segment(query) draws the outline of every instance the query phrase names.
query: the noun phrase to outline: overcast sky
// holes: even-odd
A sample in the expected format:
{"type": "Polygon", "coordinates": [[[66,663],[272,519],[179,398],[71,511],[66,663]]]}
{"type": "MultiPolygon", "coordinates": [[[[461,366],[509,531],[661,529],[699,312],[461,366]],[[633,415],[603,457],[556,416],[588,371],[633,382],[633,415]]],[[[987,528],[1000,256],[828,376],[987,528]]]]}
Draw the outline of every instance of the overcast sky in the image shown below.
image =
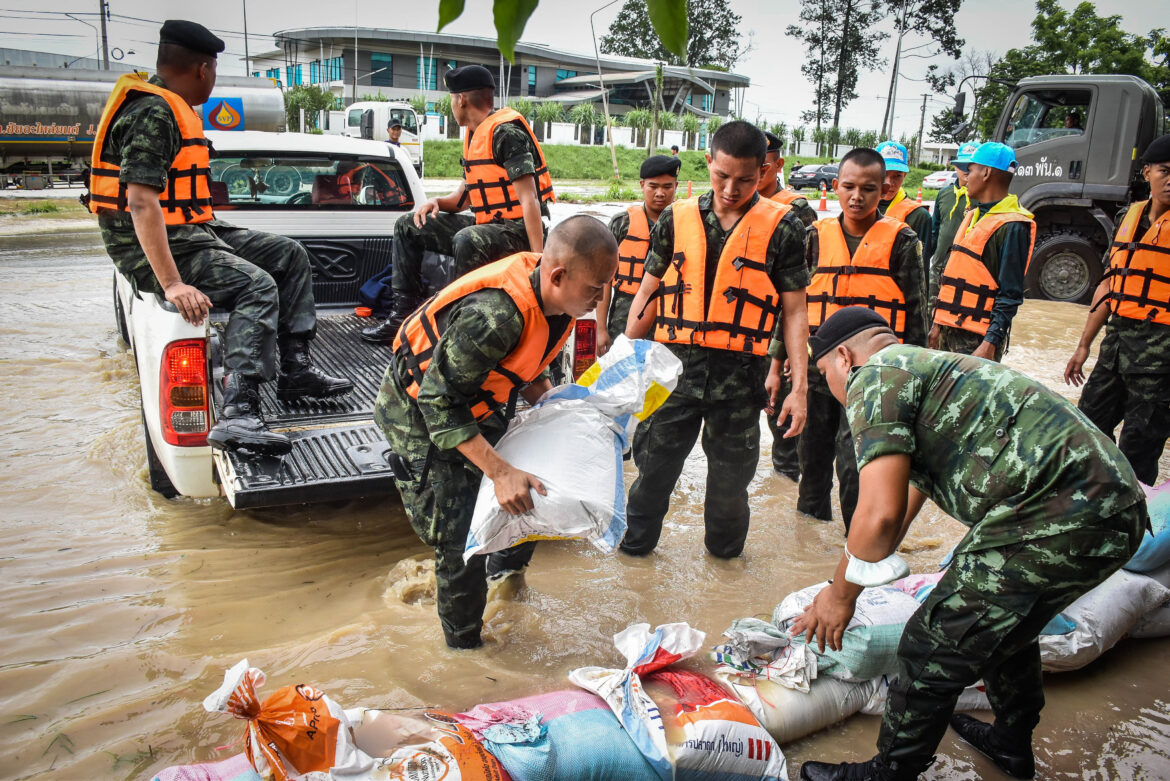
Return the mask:
{"type": "MultiPolygon", "coordinates": [[[[220,31],[228,46],[220,62],[220,74],[244,75],[244,6],[247,2],[248,46],[252,54],[273,49],[272,33],[282,29],[317,26],[359,26],[432,31],[437,23],[438,0],[340,0],[325,2],[277,0],[206,0],[196,3],[167,0],[109,0],[115,16],[109,26],[110,46],[126,51],[125,63],[153,65],[158,23],[165,18],[189,18],[220,31]]],[[[730,8],[742,16],[741,33],[753,36],[753,51],[733,69],[751,79],[745,114],[796,124],[813,95],[798,69],[805,52],[800,41],[784,34],[786,26],[798,22],[799,4],[796,0],[729,0],[730,8]]],[[[59,0],[51,6],[28,0],[0,0],[0,47],[29,49],[81,56],[91,55],[97,47],[93,28],[63,16],[67,11],[96,26],[99,0],[59,0]]],[[[967,0],[955,20],[968,48],[1001,53],[1028,44],[1035,6],[1028,0],[967,0]]],[[[542,0],[529,22],[522,40],[580,53],[592,53],[589,14],[605,5],[605,0],[542,0]]],[[[888,70],[862,74],[858,98],[843,111],[842,126],[877,129],[881,124],[890,79],[888,70]]],[[[907,59],[898,93],[895,133],[916,133],[926,84],[920,80],[930,60],[907,59]]],[[[1125,30],[1143,35],[1156,26],[1167,26],[1164,0],[1111,0],[1097,4],[1100,13],[1120,14],[1125,30]]],[[[495,37],[488,0],[469,0],[463,16],[443,32],[495,37]]],[[[623,4],[619,0],[595,15],[598,36],[605,32],[623,4]]],[[[927,100],[927,125],[931,115],[950,102],[936,95],[927,100]]],[[[893,36],[883,43],[883,55],[891,63],[895,46],[893,36]]],[[[1061,5],[1072,9],[1074,0],[1061,0],[1061,5]]],[[[915,45],[910,36],[904,46],[915,45]]],[[[937,59],[944,68],[950,61],[937,59]]]]}

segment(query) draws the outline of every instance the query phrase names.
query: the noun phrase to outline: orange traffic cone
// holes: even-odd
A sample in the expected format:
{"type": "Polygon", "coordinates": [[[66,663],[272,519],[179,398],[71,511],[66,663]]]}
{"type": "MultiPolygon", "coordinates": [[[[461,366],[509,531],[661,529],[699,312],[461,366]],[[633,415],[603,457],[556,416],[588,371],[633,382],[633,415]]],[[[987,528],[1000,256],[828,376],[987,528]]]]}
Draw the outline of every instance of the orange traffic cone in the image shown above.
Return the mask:
{"type": "Polygon", "coordinates": [[[923,187],[919,186],[917,193],[916,202],[919,204],[923,203],[922,202],[922,188],[923,187]]]}
{"type": "Polygon", "coordinates": [[[826,184],[822,182],[820,202],[818,208],[819,211],[827,211],[827,189],[826,184]]]}
{"type": "Polygon", "coordinates": [[[692,196],[692,191],[693,181],[689,180],[688,181],[687,198],[691,198],[692,196]]]}

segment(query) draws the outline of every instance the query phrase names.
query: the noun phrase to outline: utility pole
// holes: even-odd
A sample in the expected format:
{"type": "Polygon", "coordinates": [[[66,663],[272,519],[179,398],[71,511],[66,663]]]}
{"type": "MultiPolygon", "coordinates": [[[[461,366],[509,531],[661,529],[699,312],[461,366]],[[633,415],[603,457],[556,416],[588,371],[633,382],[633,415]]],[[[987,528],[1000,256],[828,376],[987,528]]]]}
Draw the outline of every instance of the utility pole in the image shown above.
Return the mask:
{"type": "Polygon", "coordinates": [[[892,138],[896,106],[897,85],[899,76],[902,41],[906,31],[905,25],[907,0],[902,0],[900,19],[898,26],[898,35],[892,72],[890,92],[888,98],[886,114],[883,119],[882,135],[887,138],[892,138]]]}
{"type": "Polygon", "coordinates": [[[99,13],[101,25],[101,34],[102,52],[103,70],[109,70],[109,53],[107,29],[107,17],[109,14],[109,7],[108,0],[99,0],[99,13]]]}
{"type": "Polygon", "coordinates": [[[246,6],[246,0],[242,0],[243,14],[243,25],[245,52],[245,77],[251,77],[250,64],[250,58],[248,42],[248,32],[246,6]]]}
{"type": "Polygon", "coordinates": [[[924,93],[920,96],[923,98],[920,117],[920,125],[917,138],[915,160],[917,165],[921,163],[922,142],[923,138],[924,128],[925,113],[927,101],[930,96],[930,93],[924,93]]]}

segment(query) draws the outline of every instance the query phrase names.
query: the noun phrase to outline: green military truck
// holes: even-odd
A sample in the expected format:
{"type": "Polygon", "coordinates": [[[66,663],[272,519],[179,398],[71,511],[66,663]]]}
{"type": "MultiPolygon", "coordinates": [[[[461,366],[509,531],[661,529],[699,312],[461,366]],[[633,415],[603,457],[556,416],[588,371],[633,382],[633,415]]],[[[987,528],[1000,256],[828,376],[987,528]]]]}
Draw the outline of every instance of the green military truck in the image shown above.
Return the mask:
{"type": "Polygon", "coordinates": [[[999,119],[993,139],[1014,147],[1020,165],[1011,188],[1023,207],[1036,214],[1037,238],[1027,275],[1028,294],[1034,297],[1084,303],[1090,300],[1103,272],[1103,258],[1114,233],[1116,212],[1132,201],[1146,198],[1149,190],[1141,177],[1140,154],[1152,140],[1167,131],[1166,108],[1157,92],[1143,80],[1134,76],[1056,75],[1025,78],[1018,82],[999,119]]]}

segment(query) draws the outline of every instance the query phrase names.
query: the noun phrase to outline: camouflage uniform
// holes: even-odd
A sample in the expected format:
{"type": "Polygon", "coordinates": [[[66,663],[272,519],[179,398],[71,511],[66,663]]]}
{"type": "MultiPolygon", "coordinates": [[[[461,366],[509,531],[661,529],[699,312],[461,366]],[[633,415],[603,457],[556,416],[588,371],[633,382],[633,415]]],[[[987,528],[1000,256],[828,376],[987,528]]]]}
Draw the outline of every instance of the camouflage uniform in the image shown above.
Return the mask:
{"type": "MultiPolygon", "coordinates": [[[[478,644],[487,594],[486,574],[522,568],[532,556],[535,544],[526,544],[486,557],[477,555],[465,564],[462,557],[483,473],[455,449],[458,445],[480,433],[494,446],[508,425],[498,414],[477,422],[470,410],[488,373],[519,345],[525,322],[513,300],[501,290],[487,289],[469,295],[452,306],[416,400],[408,395],[394,361],[387,369],[375,404],[374,419],[394,452],[408,464],[411,479],[395,479],[412,526],[422,541],[435,549],[437,606],[447,643],[455,647],[469,647],[478,644]]],[[[558,338],[573,321],[564,315],[549,317],[550,339],[558,338]]],[[[530,277],[539,302],[540,298],[539,269],[530,277]]]]}
{"type": "MultiPolygon", "coordinates": [[[[1118,443],[1140,480],[1149,486],[1157,482],[1160,458],[1170,431],[1170,358],[1170,326],[1112,315],[1108,321],[1095,366],[1082,390],[1078,408],[1111,439],[1119,422],[1123,425],[1118,443]]],[[[1143,235],[1151,227],[1147,210],[1139,223],[1138,236],[1143,235]]],[[[1119,226],[1125,211],[1115,221],[1119,226]]]]}
{"type": "MultiPolygon", "coordinates": [[[[921,251],[921,258],[925,260],[932,257],[935,247],[933,236],[931,215],[928,209],[920,205],[908,214],[905,222],[915,234],[922,244],[921,251]]],[[[879,214],[884,215],[891,201],[883,200],[879,202],[879,214]]]]}
{"type": "MultiPolygon", "coordinates": [[[[495,221],[477,225],[473,214],[441,212],[428,218],[421,228],[414,225],[414,214],[404,214],[395,224],[392,252],[392,286],[396,297],[420,301],[436,291],[425,289],[422,268],[424,251],[453,256],[455,277],[512,254],[531,249],[523,219],[495,221]]],[[[535,174],[535,150],[527,133],[515,124],[502,124],[496,128],[493,138],[493,158],[506,170],[511,181],[535,174]]],[[[540,208],[543,218],[549,215],[547,204],[541,200],[540,208]]],[[[470,204],[466,194],[462,206],[470,204]]]]}
{"type": "MultiPolygon", "coordinates": [[[[677,386],[663,406],[637,428],[632,455],[640,473],[629,492],[627,512],[628,527],[621,550],[641,556],[656,548],[670,499],[686,459],[702,429],[702,445],[708,459],[704,512],[707,550],[717,557],[730,558],[741,554],[749,527],[748,485],[754,475],[759,453],[759,418],[766,401],[765,384],[770,358],[694,345],[667,344],[668,348],[682,361],[684,369],[677,386]]],[[[802,290],[809,282],[803,256],[804,227],[792,213],[785,216],[771,237],[766,256],[767,272],[778,292],[802,290]]],[[[673,206],[665,209],[651,233],[651,249],[645,264],[646,274],[662,278],[674,252],[673,206]]],[[[724,231],[711,206],[711,193],[699,195],[699,208],[706,232],[708,281],[713,279],[723,245],[734,229],[724,231]]]]}
{"type": "Polygon", "coordinates": [[[952,186],[940,191],[937,196],[932,214],[931,233],[934,249],[933,255],[929,256],[929,297],[932,302],[937,298],[940,285],[939,280],[944,269],[957,231],[970,204],[970,200],[965,188],[952,186]]]}
{"type": "Polygon", "coordinates": [[[852,374],[847,386],[847,408],[860,468],[882,455],[905,454],[911,456],[911,482],[946,512],[971,529],[956,548],[952,564],[924,604],[911,616],[900,643],[898,677],[892,684],[877,746],[883,759],[896,768],[895,778],[914,778],[929,765],[961,690],[982,677],[996,716],[997,728],[1024,742],[1029,739],[1043,705],[1038,635],[1045,624],[1067,605],[1121,567],[1137,549],[1148,521],[1142,490],[1123,455],[1068,402],[1032,379],[1001,366],[963,356],[898,345],[885,348],[852,374]]]}
{"type": "MultiPolygon", "coordinates": [[[[842,515],[847,535],[858,498],[858,472],[844,409],[832,394],[824,377],[810,361],[809,370],[808,414],[799,450],[801,474],[797,506],[798,511],[825,521],[832,521],[831,496],[834,464],[836,470],[842,515]]],[[[918,237],[907,227],[903,227],[896,238],[892,249],[890,267],[907,303],[906,341],[910,344],[925,346],[928,310],[918,237]]],[[[819,239],[815,229],[809,236],[807,263],[814,273],[819,257],[819,239]]],[[[843,230],[849,251],[855,252],[863,237],[853,237],[843,230]]]]}
{"type": "MultiPolygon", "coordinates": [[[[991,314],[991,322],[985,335],[941,325],[941,350],[971,355],[985,340],[995,346],[995,360],[1000,361],[1008,345],[1011,323],[1024,297],[1025,270],[1030,256],[1030,228],[1025,222],[1012,222],[1000,226],[991,236],[983,250],[982,261],[999,286],[991,314]]],[[[981,215],[985,215],[1000,202],[972,203],[970,208],[978,209],[981,215]]],[[[945,269],[945,259],[942,264],[945,269]]]]}
{"type": "MultiPolygon", "coordinates": [[[[275,378],[276,334],[311,339],[316,326],[310,259],[304,247],[292,239],[237,227],[217,219],[206,223],[166,226],[169,246],[182,281],[199,289],[217,307],[231,310],[224,336],[224,370],[260,380],[275,378]]],[[[107,150],[121,161],[120,182],[146,185],[161,192],[166,186],[168,168],[179,152],[181,139],[178,124],[164,98],[145,94],[128,100],[110,126],[107,150]]],[[[119,272],[126,276],[137,289],[163,296],[162,289],[141,248],[129,213],[104,212],[97,218],[105,247],[119,272]]],[[[157,75],[150,83],[166,87],[157,75]]]]}

